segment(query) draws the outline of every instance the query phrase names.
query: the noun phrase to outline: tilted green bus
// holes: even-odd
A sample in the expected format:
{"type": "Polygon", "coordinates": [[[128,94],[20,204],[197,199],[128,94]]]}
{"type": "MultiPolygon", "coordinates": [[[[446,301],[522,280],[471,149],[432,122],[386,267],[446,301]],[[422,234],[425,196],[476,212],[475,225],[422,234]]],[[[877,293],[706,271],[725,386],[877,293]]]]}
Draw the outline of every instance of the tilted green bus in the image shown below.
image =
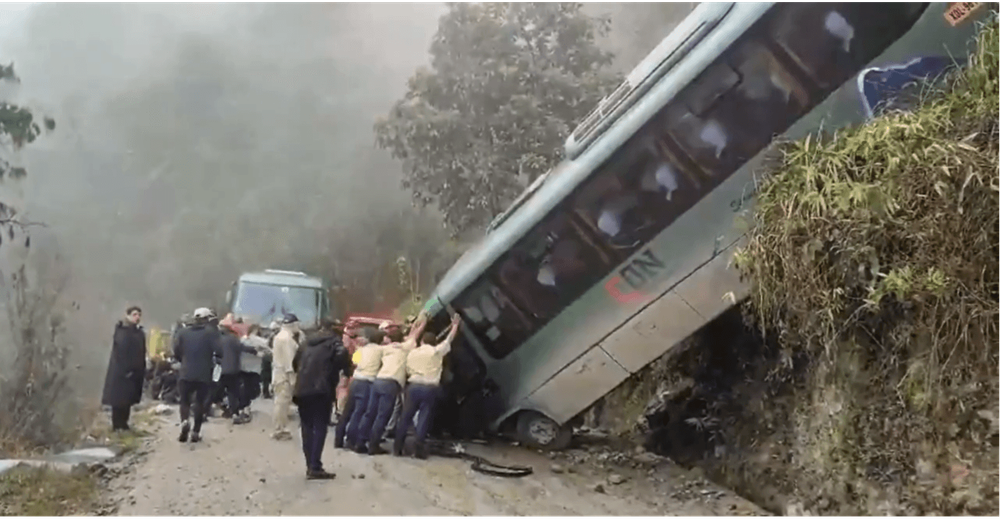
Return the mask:
{"type": "Polygon", "coordinates": [[[995,15],[995,4],[857,3],[712,3],[699,5],[575,130],[566,142],[566,160],[534,182],[445,275],[427,304],[432,330],[444,329],[449,308],[459,311],[463,320],[462,334],[451,355],[450,370],[462,389],[491,388],[490,402],[475,401],[492,429],[510,432],[530,446],[559,450],[569,442],[574,419],[609,391],[744,298],[747,291],[729,262],[743,235],[735,218],[751,208],[755,183],[775,139],[799,139],[812,132],[862,123],[907,85],[933,79],[968,57],[973,35],[987,18],[995,15]]]}

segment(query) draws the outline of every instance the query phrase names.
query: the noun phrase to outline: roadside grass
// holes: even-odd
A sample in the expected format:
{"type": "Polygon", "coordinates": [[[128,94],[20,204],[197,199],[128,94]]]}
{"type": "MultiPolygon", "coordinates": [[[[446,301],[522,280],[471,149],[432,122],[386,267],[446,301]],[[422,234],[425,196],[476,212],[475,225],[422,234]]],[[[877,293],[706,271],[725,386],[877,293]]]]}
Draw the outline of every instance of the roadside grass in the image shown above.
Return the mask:
{"type": "Polygon", "coordinates": [[[0,516],[69,516],[90,515],[97,503],[99,487],[96,477],[86,472],[69,473],[44,467],[17,467],[0,475],[0,516]]]}

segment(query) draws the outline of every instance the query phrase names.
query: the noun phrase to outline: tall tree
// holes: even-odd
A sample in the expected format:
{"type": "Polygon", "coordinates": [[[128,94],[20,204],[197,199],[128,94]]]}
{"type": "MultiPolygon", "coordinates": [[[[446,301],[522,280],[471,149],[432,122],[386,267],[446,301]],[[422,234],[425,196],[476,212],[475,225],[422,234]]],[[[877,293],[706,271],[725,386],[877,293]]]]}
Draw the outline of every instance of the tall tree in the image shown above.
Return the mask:
{"type": "Polygon", "coordinates": [[[579,3],[449,3],[449,12],[442,17],[430,50],[432,61],[430,69],[420,68],[408,82],[408,92],[375,126],[376,144],[403,162],[404,174],[403,186],[411,191],[414,202],[421,205],[436,204],[454,233],[484,225],[506,207],[534,178],[548,170],[560,159],[563,141],[576,124],[617,84],[619,78],[608,69],[613,55],[599,48],[595,41],[609,30],[609,19],[587,16],[579,3]]]}

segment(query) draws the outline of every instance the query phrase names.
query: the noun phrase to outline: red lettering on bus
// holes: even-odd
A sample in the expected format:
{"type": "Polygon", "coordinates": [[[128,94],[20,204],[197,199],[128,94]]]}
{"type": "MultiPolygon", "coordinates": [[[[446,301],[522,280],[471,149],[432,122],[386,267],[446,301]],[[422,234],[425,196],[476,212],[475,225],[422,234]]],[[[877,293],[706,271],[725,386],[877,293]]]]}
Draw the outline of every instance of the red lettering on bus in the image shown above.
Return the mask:
{"type": "Polygon", "coordinates": [[[616,275],[606,282],[605,287],[606,291],[615,299],[619,302],[625,304],[637,302],[643,300],[643,295],[638,291],[633,290],[633,291],[626,293],[621,292],[616,285],[623,280],[620,276],[616,275]]]}

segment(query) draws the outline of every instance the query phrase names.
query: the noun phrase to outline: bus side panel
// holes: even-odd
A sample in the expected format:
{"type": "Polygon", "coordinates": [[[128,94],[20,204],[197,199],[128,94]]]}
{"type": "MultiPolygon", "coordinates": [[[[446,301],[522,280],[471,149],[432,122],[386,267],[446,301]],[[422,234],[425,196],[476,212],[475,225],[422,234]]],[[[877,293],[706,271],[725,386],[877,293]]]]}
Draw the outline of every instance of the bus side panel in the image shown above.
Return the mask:
{"type": "Polygon", "coordinates": [[[739,247],[745,245],[745,240],[740,240],[690,276],[675,288],[674,292],[695,310],[703,318],[705,322],[709,322],[749,294],[749,285],[741,281],[738,270],[731,264],[733,256],[739,247]]]}
{"type": "Polygon", "coordinates": [[[601,347],[594,347],[564,369],[525,399],[520,408],[540,411],[560,424],[564,424],[624,381],[630,374],[617,363],[601,347]]]}
{"type": "Polygon", "coordinates": [[[671,291],[660,298],[603,341],[601,345],[613,358],[630,372],[635,373],[662,355],[678,343],[704,325],[704,320],[694,309],[671,291]]]}

